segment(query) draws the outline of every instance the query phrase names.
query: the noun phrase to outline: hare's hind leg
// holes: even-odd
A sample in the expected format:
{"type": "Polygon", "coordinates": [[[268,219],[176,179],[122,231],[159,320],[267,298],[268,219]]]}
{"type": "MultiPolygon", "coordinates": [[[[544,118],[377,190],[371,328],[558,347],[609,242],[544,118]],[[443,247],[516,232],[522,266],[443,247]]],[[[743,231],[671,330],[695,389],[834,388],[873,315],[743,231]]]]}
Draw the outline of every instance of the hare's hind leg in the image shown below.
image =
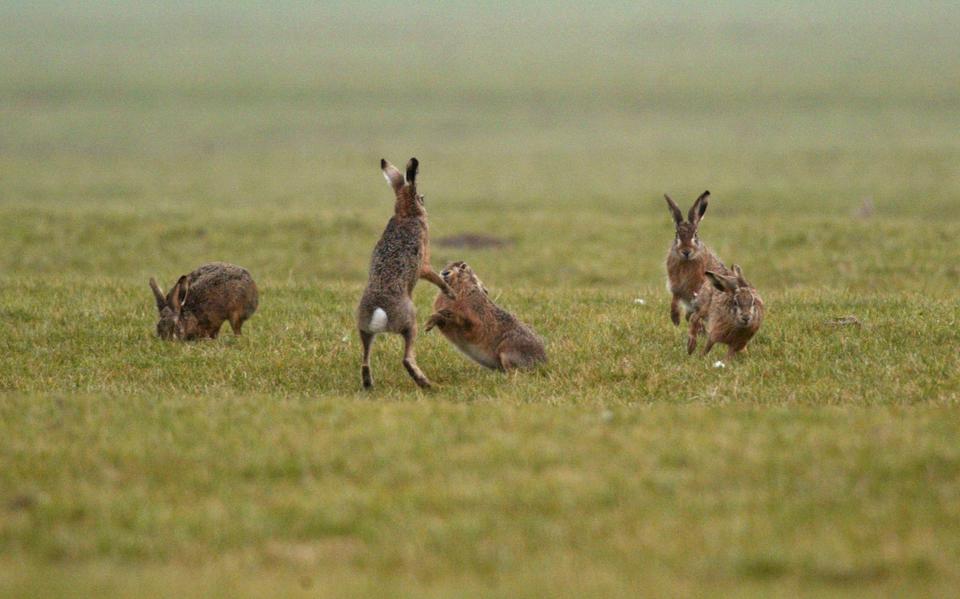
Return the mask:
{"type": "Polygon", "coordinates": [[[242,335],[241,328],[247,317],[243,312],[235,312],[230,315],[229,322],[231,326],[233,333],[238,336],[242,335]]]}
{"type": "Polygon", "coordinates": [[[414,343],[416,336],[416,330],[415,326],[411,326],[401,332],[404,339],[404,354],[403,365],[419,387],[424,388],[431,388],[431,383],[419,368],[415,361],[414,343]]]}
{"type": "Polygon", "coordinates": [[[360,335],[363,347],[363,358],[361,371],[362,373],[362,384],[365,389],[369,389],[373,387],[373,384],[370,367],[370,357],[372,345],[375,337],[375,333],[369,333],[361,330],[360,335]]]}

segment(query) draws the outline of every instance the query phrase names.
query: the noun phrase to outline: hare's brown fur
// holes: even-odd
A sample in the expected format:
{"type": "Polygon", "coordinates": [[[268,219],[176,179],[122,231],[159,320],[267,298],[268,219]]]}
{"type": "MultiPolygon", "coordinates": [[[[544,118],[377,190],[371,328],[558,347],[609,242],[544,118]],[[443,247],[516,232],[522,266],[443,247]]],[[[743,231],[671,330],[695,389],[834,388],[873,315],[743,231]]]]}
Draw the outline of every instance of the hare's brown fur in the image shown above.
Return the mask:
{"type": "Polygon", "coordinates": [[[694,203],[689,211],[687,222],[684,222],[683,216],[679,208],[670,197],[664,195],[675,223],[676,234],[667,256],[666,265],[668,281],[668,289],[672,295],[670,311],[671,319],[675,325],[679,325],[682,310],[688,319],[696,310],[697,299],[706,282],[705,271],[726,272],[726,269],[715,254],[700,241],[698,234],[699,223],[706,211],[710,192],[706,190],[694,203]]]}
{"type": "Polygon", "coordinates": [[[395,213],[388,223],[372,254],[368,282],[357,311],[358,327],[363,347],[362,381],[365,388],[370,388],[373,384],[369,362],[372,344],[376,334],[383,332],[397,333],[404,337],[405,349],[403,364],[412,378],[420,387],[430,387],[430,382],[416,364],[413,345],[417,333],[416,312],[412,298],[412,293],[419,279],[426,279],[451,296],[454,291],[431,269],[428,222],[423,197],[417,192],[416,181],[418,162],[416,158],[411,158],[406,169],[406,176],[385,160],[381,160],[381,168],[395,195],[395,213]]]}
{"type": "Polygon", "coordinates": [[[533,367],[548,360],[543,343],[532,329],[498,306],[489,298],[487,290],[465,262],[455,262],[448,265],[441,274],[458,295],[453,300],[440,292],[434,303],[435,312],[427,322],[426,331],[435,327],[465,355],[487,368],[503,370],[533,367]]]}
{"type": "Polygon", "coordinates": [[[202,338],[216,338],[224,321],[229,321],[235,334],[240,335],[243,324],[258,308],[258,289],[249,272],[242,267],[222,262],[213,262],[201,266],[192,272],[182,276],[165,296],[153,278],[150,282],[161,318],[157,326],[158,335],[166,339],[192,340],[202,338]]]}
{"type": "Polygon", "coordinates": [[[716,343],[727,344],[728,350],[725,359],[729,360],[734,358],[736,354],[744,349],[762,325],[765,311],[762,299],[754,287],[745,280],[739,266],[733,265],[733,274],[724,274],[707,271],[709,285],[704,288],[698,301],[697,311],[691,316],[687,349],[691,354],[696,350],[697,336],[702,332],[706,333],[707,341],[702,354],[707,355],[716,343]]]}

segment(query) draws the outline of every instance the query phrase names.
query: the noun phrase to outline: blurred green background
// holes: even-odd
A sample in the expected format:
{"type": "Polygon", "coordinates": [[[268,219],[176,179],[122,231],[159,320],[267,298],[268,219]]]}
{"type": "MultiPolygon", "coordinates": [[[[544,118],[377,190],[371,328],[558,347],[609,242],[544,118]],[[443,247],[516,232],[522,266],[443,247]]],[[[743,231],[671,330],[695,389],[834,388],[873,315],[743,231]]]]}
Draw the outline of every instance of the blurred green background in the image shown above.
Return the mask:
{"type": "MultiPolygon", "coordinates": [[[[960,377],[957,364],[960,266],[960,4],[953,2],[363,2],[30,2],[0,1],[0,596],[616,596],[951,595],[960,584],[960,377]],[[379,169],[381,156],[401,165],[412,155],[421,160],[420,186],[430,213],[434,268],[452,259],[467,259],[501,303],[546,337],[552,365],[511,378],[469,364],[436,334],[420,336],[418,361],[439,389],[418,392],[402,369],[397,338],[380,340],[374,355],[375,392],[361,393],[354,313],[373,246],[393,208],[379,169]],[[727,263],[738,262],[768,303],[768,318],[744,360],[721,368],[683,351],[683,332],[670,326],[662,263],[673,234],[663,192],[685,207],[706,188],[714,194],[700,233],[727,263]],[[147,277],[166,283],[214,258],[249,267],[261,287],[261,308],[240,337],[195,344],[164,344],[152,336],[156,317],[147,277]],[[454,239],[465,234],[491,237],[495,247],[467,247],[454,239]],[[862,326],[837,325],[848,314],[862,326]]],[[[414,293],[422,323],[436,291],[425,283],[414,293]]]]}

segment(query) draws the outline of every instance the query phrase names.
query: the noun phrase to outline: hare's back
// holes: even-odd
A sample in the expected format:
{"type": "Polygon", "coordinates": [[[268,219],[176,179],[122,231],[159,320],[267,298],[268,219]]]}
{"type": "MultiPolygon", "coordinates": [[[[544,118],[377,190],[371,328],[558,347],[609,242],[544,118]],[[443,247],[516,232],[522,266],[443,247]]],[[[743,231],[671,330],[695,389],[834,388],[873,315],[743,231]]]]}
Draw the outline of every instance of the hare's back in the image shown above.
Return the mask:
{"type": "Polygon", "coordinates": [[[381,283],[402,282],[409,284],[415,283],[418,277],[422,261],[424,248],[422,228],[415,222],[406,222],[391,219],[375,248],[371,260],[370,275],[371,279],[381,283]]]}
{"type": "Polygon", "coordinates": [[[230,313],[240,310],[251,314],[258,306],[258,289],[250,273],[240,266],[221,262],[204,264],[189,275],[190,285],[186,308],[193,311],[230,313]]]}
{"type": "Polygon", "coordinates": [[[244,268],[233,264],[222,262],[211,262],[200,266],[188,275],[191,287],[198,284],[208,285],[226,281],[239,280],[253,281],[252,277],[249,272],[244,268]]]}

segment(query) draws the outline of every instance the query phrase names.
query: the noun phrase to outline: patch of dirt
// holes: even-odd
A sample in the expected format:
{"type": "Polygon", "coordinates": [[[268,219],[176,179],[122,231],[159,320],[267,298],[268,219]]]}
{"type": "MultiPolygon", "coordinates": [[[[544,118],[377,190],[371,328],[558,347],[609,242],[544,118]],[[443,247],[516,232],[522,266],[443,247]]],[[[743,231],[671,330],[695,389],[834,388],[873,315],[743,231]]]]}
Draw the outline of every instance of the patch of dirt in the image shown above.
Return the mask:
{"type": "Polygon", "coordinates": [[[867,220],[874,216],[876,209],[872,198],[868,197],[865,197],[858,208],[854,212],[855,217],[862,220],[867,220]]]}
{"type": "Polygon", "coordinates": [[[432,242],[439,247],[450,248],[466,248],[470,249],[501,248],[510,245],[510,241],[506,239],[484,234],[472,233],[465,233],[461,234],[448,236],[436,239],[432,242]]]}
{"type": "Polygon", "coordinates": [[[330,537],[309,542],[273,540],[266,543],[262,553],[268,562],[292,564],[303,567],[314,567],[332,561],[350,561],[359,557],[362,553],[364,548],[361,542],[350,537],[330,537]]]}
{"type": "Polygon", "coordinates": [[[37,501],[34,496],[27,494],[19,494],[14,496],[7,501],[7,508],[11,511],[21,511],[31,509],[36,505],[37,501]]]}

